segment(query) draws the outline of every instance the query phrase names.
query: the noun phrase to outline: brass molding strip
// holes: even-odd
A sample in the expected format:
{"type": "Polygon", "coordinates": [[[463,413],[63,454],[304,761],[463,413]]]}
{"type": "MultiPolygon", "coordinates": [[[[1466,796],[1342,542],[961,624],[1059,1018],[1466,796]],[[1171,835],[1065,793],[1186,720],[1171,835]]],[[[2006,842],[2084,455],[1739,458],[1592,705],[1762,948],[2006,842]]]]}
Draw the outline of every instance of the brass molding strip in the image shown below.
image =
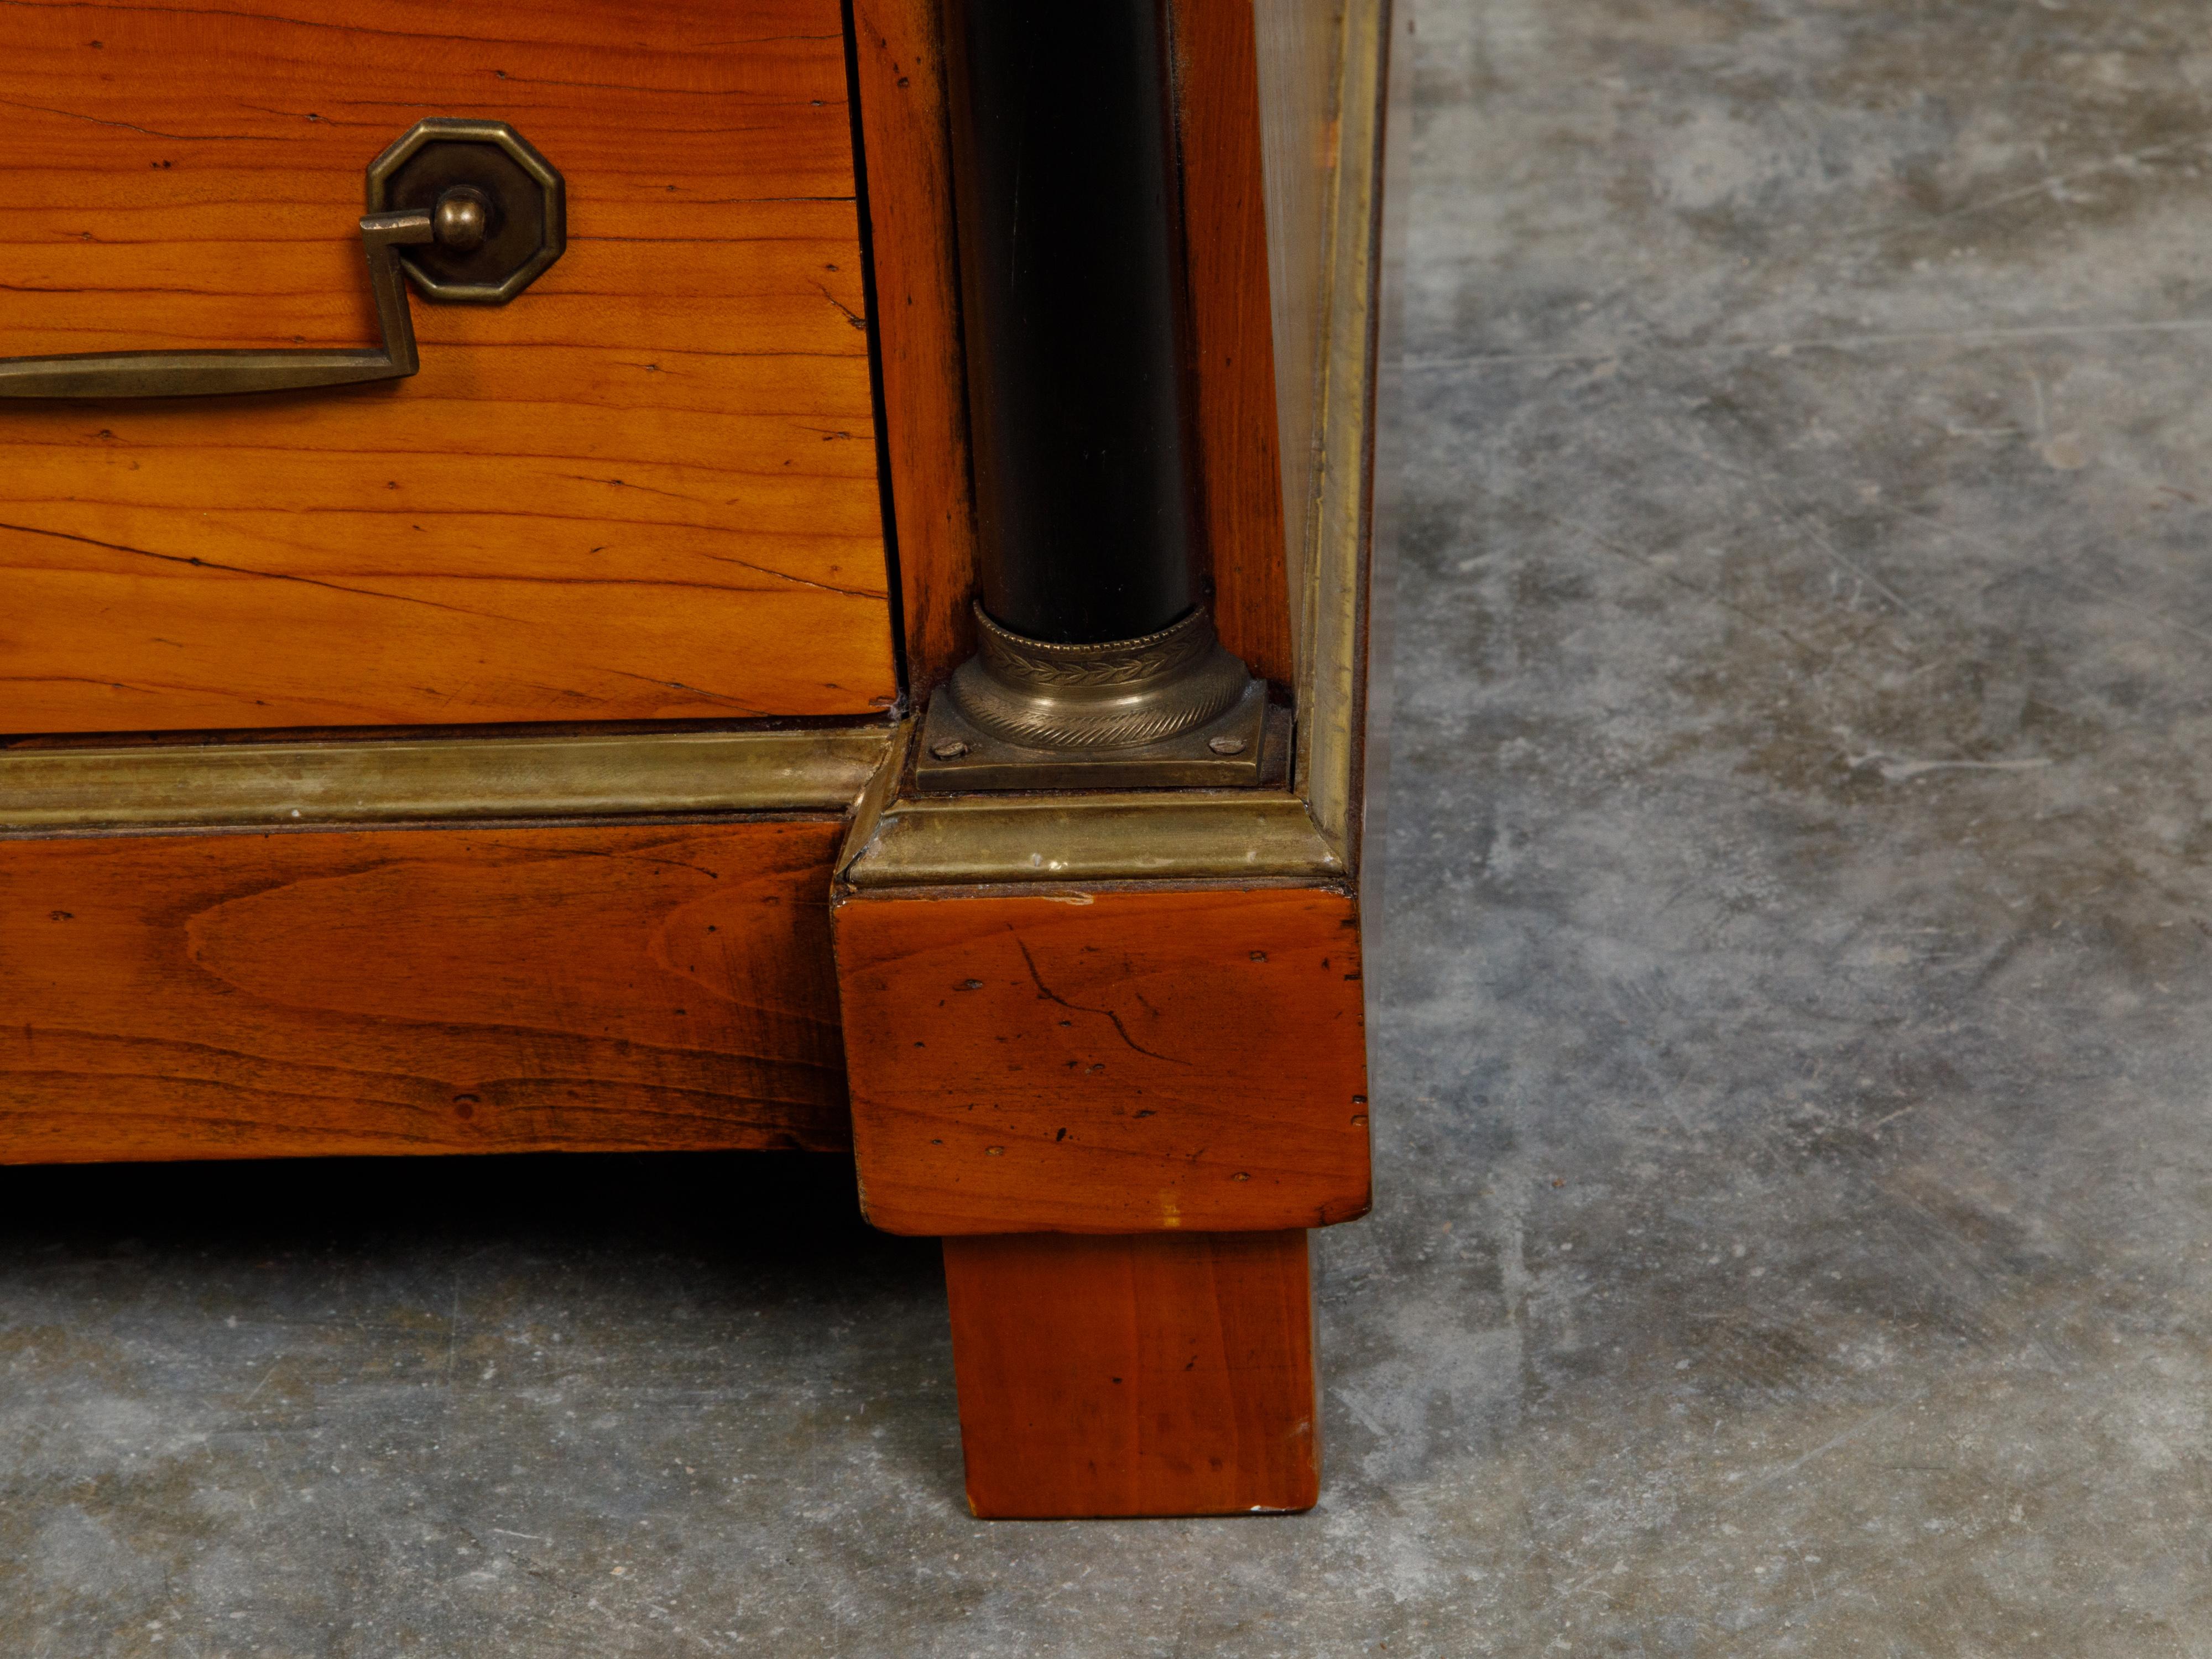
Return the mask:
{"type": "Polygon", "coordinates": [[[1338,151],[1317,437],[1321,463],[1304,595],[1307,648],[1301,665],[1298,787],[1334,848],[1355,850],[1360,844],[1360,750],[1366,712],[1360,689],[1364,682],[1369,578],[1375,339],[1380,256],[1379,217],[1389,0],[1353,0],[1346,11],[1338,151]]]}
{"type": "Polygon", "coordinates": [[[629,735],[340,740],[0,751],[0,834],[49,834],[117,830],[337,826],[401,822],[744,811],[847,811],[881,769],[895,735],[889,726],[818,730],[662,732],[629,735]]]}
{"type": "Polygon", "coordinates": [[[1297,795],[1261,790],[1169,790],[1109,793],[902,796],[916,728],[908,721],[859,802],[837,863],[837,880],[848,890],[1030,883],[1074,884],[1132,879],[1337,879],[1347,872],[1297,795]]]}
{"type": "Polygon", "coordinates": [[[899,799],[856,823],[840,872],[842,881],[856,889],[991,884],[1073,883],[1132,879],[1343,878],[1346,866],[1316,827],[1304,803],[1291,794],[1255,791],[1194,791],[1072,795],[925,797],[899,799]]]}

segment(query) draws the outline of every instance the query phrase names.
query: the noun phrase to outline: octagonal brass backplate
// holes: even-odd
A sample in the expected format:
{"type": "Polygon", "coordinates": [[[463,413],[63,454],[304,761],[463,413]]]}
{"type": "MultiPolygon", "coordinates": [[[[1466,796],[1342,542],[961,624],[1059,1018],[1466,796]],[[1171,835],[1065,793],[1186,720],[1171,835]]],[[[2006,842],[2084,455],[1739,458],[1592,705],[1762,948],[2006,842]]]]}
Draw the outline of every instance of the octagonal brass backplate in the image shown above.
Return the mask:
{"type": "Polygon", "coordinates": [[[419,210],[434,213],[456,204],[481,204],[481,235],[410,248],[399,256],[409,277],[427,298],[446,301],[501,305],[513,299],[560,258],[565,248],[565,185],[561,174],[513,128],[502,121],[434,117],[420,122],[374,161],[368,172],[367,202],[370,213],[419,210]]]}

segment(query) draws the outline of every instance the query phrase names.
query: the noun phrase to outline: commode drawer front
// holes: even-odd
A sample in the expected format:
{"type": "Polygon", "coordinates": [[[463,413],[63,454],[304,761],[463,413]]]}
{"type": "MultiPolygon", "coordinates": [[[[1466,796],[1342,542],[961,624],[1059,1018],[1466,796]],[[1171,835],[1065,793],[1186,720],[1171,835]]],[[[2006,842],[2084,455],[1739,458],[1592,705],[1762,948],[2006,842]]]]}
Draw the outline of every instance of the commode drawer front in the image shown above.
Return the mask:
{"type": "Polygon", "coordinates": [[[130,396],[103,384],[0,397],[0,734],[842,714],[881,709],[896,694],[842,9],[836,0],[240,0],[221,8],[134,0],[128,4],[15,5],[0,12],[0,360],[118,353],[206,365],[222,383],[130,396]],[[537,184],[495,156],[488,205],[472,184],[420,176],[440,155],[372,164],[431,118],[508,129],[560,183],[566,240],[509,297],[439,298],[410,279],[398,321],[412,328],[419,373],[287,390],[235,390],[248,351],[295,375],[303,353],[377,363],[392,316],[374,302],[378,234],[430,281],[516,240],[537,184]]]}
{"type": "Polygon", "coordinates": [[[842,823],[827,818],[0,840],[0,1163],[567,1150],[839,1149],[850,1144],[824,890],[842,823]]]}

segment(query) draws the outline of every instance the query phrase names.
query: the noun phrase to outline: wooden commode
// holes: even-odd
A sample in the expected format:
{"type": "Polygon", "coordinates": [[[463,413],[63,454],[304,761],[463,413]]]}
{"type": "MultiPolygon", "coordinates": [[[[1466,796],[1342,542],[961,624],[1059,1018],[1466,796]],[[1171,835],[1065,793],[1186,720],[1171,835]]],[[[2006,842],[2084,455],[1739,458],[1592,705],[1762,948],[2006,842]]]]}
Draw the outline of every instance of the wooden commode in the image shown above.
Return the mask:
{"type": "Polygon", "coordinates": [[[1320,1481],[1308,1231],[1364,1214],[1370,1182],[1360,915],[1374,580],[1370,533],[1386,97],[1395,40],[1389,1],[666,0],[84,3],[0,15],[0,1133],[5,1163],[695,1148],[851,1152],[872,1223],[945,1241],[970,1501],[981,1516],[1163,1515],[1305,1508],[1320,1481]]]}

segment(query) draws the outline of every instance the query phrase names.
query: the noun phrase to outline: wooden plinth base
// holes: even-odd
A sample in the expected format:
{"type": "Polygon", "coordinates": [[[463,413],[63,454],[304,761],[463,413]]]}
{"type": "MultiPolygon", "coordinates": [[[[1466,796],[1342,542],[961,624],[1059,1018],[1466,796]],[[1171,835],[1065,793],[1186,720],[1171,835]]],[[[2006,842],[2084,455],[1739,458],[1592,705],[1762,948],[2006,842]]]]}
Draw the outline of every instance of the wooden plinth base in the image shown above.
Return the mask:
{"type": "Polygon", "coordinates": [[[833,919],[855,1150],[865,1214],[884,1231],[915,1236],[1246,1232],[1329,1225],[1358,1218],[1370,1205],[1370,1171],[1358,911],[1352,895],[1332,886],[1240,887],[1216,885],[1069,891],[985,886],[946,893],[853,895],[836,904],[833,919]]]}
{"type": "Polygon", "coordinates": [[[945,1249],[969,1499],[981,1518],[1163,1516],[1305,1510],[1319,1495],[1318,1420],[1308,1234],[1304,1231],[1243,1234],[1031,1235],[947,1237],[945,1249]]]}

